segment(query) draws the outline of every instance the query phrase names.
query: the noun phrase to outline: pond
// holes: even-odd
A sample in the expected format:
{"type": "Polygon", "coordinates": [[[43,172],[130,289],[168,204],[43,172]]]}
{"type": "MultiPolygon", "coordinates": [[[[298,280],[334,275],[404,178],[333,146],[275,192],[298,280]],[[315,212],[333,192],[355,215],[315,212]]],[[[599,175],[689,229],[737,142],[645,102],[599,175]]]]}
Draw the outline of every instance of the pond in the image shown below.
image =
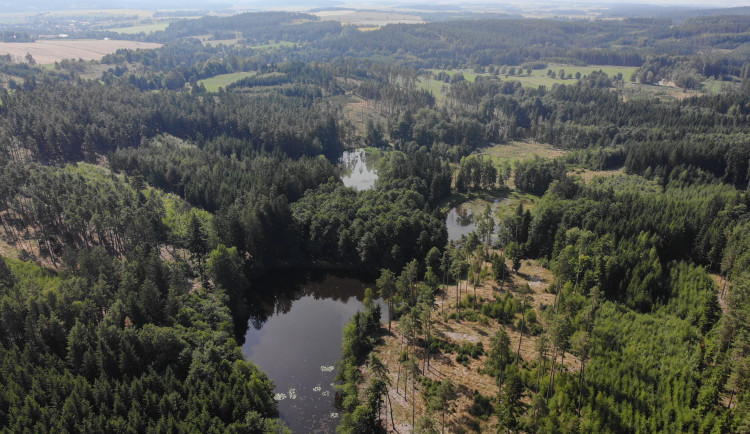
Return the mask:
{"type": "MultiPolygon", "coordinates": [[[[242,350],[244,355],[255,363],[274,381],[276,397],[281,418],[293,432],[334,432],[340,420],[340,414],[334,405],[336,366],[342,355],[341,345],[344,327],[355,313],[363,308],[364,288],[373,287],[353,278],[328,272],[305,270],[285,270],[254,285],[255,296],[247,301],[251,308],[251,315],[242,350]]],[[[382,318],[385,318],[385,307],[381,301],[382,318]]]]}
{"type": "Polygon", "coordinates": [[[473,212],[469,208],[462,205],[458,205],[450,210],[446,218],[446,224],[449,241],[456,241],[465,235],[467,236],[476,229],[476,224],[473,219],[473,212]]]}
{"type": "MultiPolygon", "coordinates": [[[[463,236],[467,236],[472,232],[476,230],[477,226],[472,209],[482,210],[487,202],[481,199],[481,207],[479,207],[473,202],[461,204],[451,209],[448,213],[445,219],[449,241],[459,241],[463,236]]],[[[493,215],[496,214],[501,204],[510,202],[504,196],[492,199],[492,205],[493,215]]],[[[497,226],[495,232],[497,231],[497,226]]]]}
{"type": "Polygon", "coordinates": [[[351,151],[344,151],[339,160],[339,165],[342,170],[342,180],[345,185],[360,190],[365,190],[372,189],[378,177],[376,168],[376,164],[382,154],[382,151],[368,152],[364,149],[356,149],[351,151]]]}

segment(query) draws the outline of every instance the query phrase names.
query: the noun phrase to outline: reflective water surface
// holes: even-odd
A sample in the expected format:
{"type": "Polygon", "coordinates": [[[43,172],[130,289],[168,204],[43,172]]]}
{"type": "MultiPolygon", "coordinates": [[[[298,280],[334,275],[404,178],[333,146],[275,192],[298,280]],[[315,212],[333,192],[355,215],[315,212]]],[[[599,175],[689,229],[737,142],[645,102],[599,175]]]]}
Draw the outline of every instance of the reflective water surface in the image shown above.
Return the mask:
{"type": "MultiPolygon", "coordinates": [[[[449,241],[455,241],[460,240],[462,236],[467,235],[476,230],[477,226],[473,212],[466,204],[461,204],[451,209],[447,215],[446,220],[446,224],[449,241]]],[[[495,215],[500,206],[509,201],[503,196],[492,199],[492,205],[493,215],[495,215]]],[[[497,231],[497,227],[495,227],[495,235],[497,231]]],[[[499,222],[496,217],[496,224],[499,222]]]]}
{"type": "Polygon", "coordinates": [[[284,270],[255,285],[247,303],[251,306],[251,315],[242,351],[244,355],[256,363],[275,382],[275,391],[281,417],[293,432],[334,432],[341,417],[334,404],[335,391],[333,386],[337,372],[335,367],[342,355],[341,344],[344,327],[357,310],[361,311],[364,289],[369,286],[356,279],[328,272],[304,270],[284,270]]]}
{"type": "Polygon", "coordinates": [[[476,229],[476,224],[473,219],[473,214],[471,210],[461,205],[458,205],[450,210],[446,218],[446,224],[449,241],[455,241],[460,239],[464,235],[468,235],[476,229]]]}
{"type": "Polygon", "coordinates": [[[345,185],[360,190],[365,190],[372,189],[378,177],[377,171],[375,167],[380,156],[380,152],[367,154],[363,148],[350,151],[344,151],[339,161],[339,165],[343,169],[342,180],[345,185]]]}

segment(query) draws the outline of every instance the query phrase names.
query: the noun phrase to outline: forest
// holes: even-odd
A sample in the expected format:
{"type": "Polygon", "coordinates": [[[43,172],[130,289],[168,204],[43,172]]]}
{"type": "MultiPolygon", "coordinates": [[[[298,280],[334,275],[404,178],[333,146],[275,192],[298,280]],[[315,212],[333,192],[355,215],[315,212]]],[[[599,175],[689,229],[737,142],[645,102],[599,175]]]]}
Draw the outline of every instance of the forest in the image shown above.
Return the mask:
{"type": "MultiPolygon", "coordinates": [[[[676,23],[662,17],[605,20],[547,19],[474,15],[417,24],[389,24],[366,30],[306,13],[263,12],[173,20],[162,30],[124,35],[107,29],[87,30],[72,37],[122,38],[163,43],[156,50],[119,50],[93,62],[70,60],[42,66],[0,55],[0,429],[12,432],[289,432],[273,380],[242,352],[248,325],[258,321],[263,279],[300,269],[343,270],[370,286],[344,330],[334,397],[339,432],[680,432],[725,433],[750,431],[750,53],[750,18],[746,15],[697,15],[676,23]],[[340,156],[357,148],[378,156],[376,181],[364,190],[345,185],[340,156]],[[445,216],[465,205],[474,228],[461,236],[452,235],[445,216]]],[[[37,39],[34,29],[0,28],[3,38],[37,39]]]]}

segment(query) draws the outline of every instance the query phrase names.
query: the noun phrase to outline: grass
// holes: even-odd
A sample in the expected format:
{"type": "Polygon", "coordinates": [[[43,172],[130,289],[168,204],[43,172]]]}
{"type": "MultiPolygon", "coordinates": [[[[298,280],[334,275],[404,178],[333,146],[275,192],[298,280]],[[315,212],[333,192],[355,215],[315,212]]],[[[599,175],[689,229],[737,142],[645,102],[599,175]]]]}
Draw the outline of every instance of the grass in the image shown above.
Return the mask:
{"type": "Polygon", "coordinates": [[[447,205],[440,209],[446,213],[452,208],[459,204],[465,209],[470,210],[473,215],[477,215],[483,212],[488,204],[491,206],[492,212],[497,222],[506,216],[515,212],[519,204],[523,204],[524,209],[533,209],[540,197],[527,193],[522,193],[513,189],[498,189],[493,191],[483,191],[464,193],[455,193],[446,200],[447,205]]]}
{"type": "Polygon", "coordinates": [[[258,49],[273,49],[277,48],[288,47],[287,48],[296,46],[296,44],[292,42],[284,41],[276,41],[278,42],[273,42],[271,43],[252,46],[249,48],[258,49]]]}
{"type": "Polygon", "coordinates": [[[378,110],[374,108],[372,103],[365,101],[358,97],[349,95],[334,95],[325,99],[333,105],[337,105],[343,108],[344,115],[353,125],[357,134],[364,137],[367,120],[371,120],[385,127],[386,123],[386,119],[378,110]]]}
{"type": "Polygon", "coordinates": [[[225,87],[232,83],[244,78],[256,75],[258,72],[237,72],[235,73],[225,74],[219,75],[202,80],[198,81],[205,87],[207,91],[212,92],[217,92],[220,87],[225,87]]]}
{"type": "Polygon", "coordinates": [[[565,151],[557,149],[548,144],[543,144],[531,141],[525,142],[515,141],[507,144],[501,144],[490,147],[483,150],[482,155],[487,155],[494,160],[499,162],[506,161],[523,161],[531,159],[536,155],[546,158],[555,158],[564,155],[565,151]]]}
{"type": "Polygon", "coordinates": [[[541,86],[550,87],[555,84],[575,84],[576,78],[571,78],[562,79],[558,77],[554,78],[547,76],[547,71],[551,70],[557,74],[562,68],[565,72],[566,78],[570,73],[575,77],[575,73],[579,73],[583,76],[588,75],[595,71],[601,71],[607,74],[611,78],[621,72],[624,81],[629,81],[630,77],[637,69],[636,67],[602,66],[604,65],[582,66],[578,66],[554,64],[550,64],[547,68],[539,70],[532,70],[531,75],[526,75],[525,70],[522,75],[508,76],[502,74],[498,77],[505,81],[515,80],[521,82],[523,86],[533,87],[537,87],[541,86]]]}
{"type": "Polygon", "coordinates": [[[157,31],[164,31],[169,25],[171,21],[165,21],[149,24],[145,24],[126,27],[117,28],[109,29],[112,31],[117,33],[126,34],[151,33],[157,31]]]}
{"type": "Polygon", "coordinates": [[[701,83],[701,90],[709,93],[716,94],[720,93],[722,86],[722,82],[714,79],[710,79],[701,83]]]}
{"type": "MultiPolygon", "coordinates": [[[[574,84],[577,80],[573,78],[560,79],[547,76],[547,71],[550,69],[557,74],[560,69],[564,69],[566,76],[579,72],[582,76],[591,74],[594,71],[601,71],[605,73],[610,77],[614,77],[617,73],[622,73],[623,79],[627,82],[632,74],[638,69],[635,67],[625,67],[601,65],[581,66],[554,64],[549,64],[547,68],[539,70],[532,70],[531,75],[527,75],[525,71],[520,75],[507,75],[501,74],[497,77],[505,81],[519,81],[523,86],[530,87],[537,87],[542,86],[550,87],[555,84],[574,84]]],[[[489,73],[477,73],[470,69],[452,70],[430,69],[435,76],[441,72],[445,72],[452,76],[460,71],[467,81],[475,81],[477,76],[489,76],[489,73]]],[[[445,84],[433,79],[432,81],[438,83],[437,85],[426,85],[419,87],[431,90],[438,97],[440,87],[445,84]]]]}
{"type": "Polygon", "coordinates": [[[611,170],[591,170],[578,168],[568,172],[568,176],[576,176],[580,177],[582,181],[588,184],[595,178],[600,177],[623,175],[625,174],[624,168],[622,168],[611,170]]]}
{"type": "Polygon", "coordinates": [[[424,77],[419,77],[418,88],[430,91],[437,101],[441,101],[445,100],[445,96],[442,90],[445,86],[446,93],[450,88],[450,84],[437,80],[433,78],[428,80],[424,77]]]}

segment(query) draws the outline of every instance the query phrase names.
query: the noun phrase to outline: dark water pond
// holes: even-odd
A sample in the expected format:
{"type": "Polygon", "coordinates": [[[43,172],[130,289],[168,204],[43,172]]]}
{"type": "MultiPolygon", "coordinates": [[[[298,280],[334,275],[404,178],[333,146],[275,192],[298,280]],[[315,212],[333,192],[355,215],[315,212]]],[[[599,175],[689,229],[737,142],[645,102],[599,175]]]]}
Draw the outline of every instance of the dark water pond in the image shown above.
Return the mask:
{"type": "Polygon", "coordinates": [[[345,185],[360,190],[365,190],[372,189],[378,177],[376,168],[376,164],[380,157],[380,153],[373,153],[367,154],[363,148],[350,151],[344,151],[338,163],[342,169],[342,180],[345,185]]]}
{"type": "Polygon", "coordinates": [[[245,356],[252,360],[274,381],[276,397],[281,417],[293,432],[334,432],[340,420],[340,415],[334,404],[336,364],[342,357],[341,343],[344,327],[357,310],[361,310],[365,287],[373,287],[353,278],[328,272],[304,270],[286,270],[254,286],[255,297],[249,301],[252,312],[242,350],[245,356]]]}

